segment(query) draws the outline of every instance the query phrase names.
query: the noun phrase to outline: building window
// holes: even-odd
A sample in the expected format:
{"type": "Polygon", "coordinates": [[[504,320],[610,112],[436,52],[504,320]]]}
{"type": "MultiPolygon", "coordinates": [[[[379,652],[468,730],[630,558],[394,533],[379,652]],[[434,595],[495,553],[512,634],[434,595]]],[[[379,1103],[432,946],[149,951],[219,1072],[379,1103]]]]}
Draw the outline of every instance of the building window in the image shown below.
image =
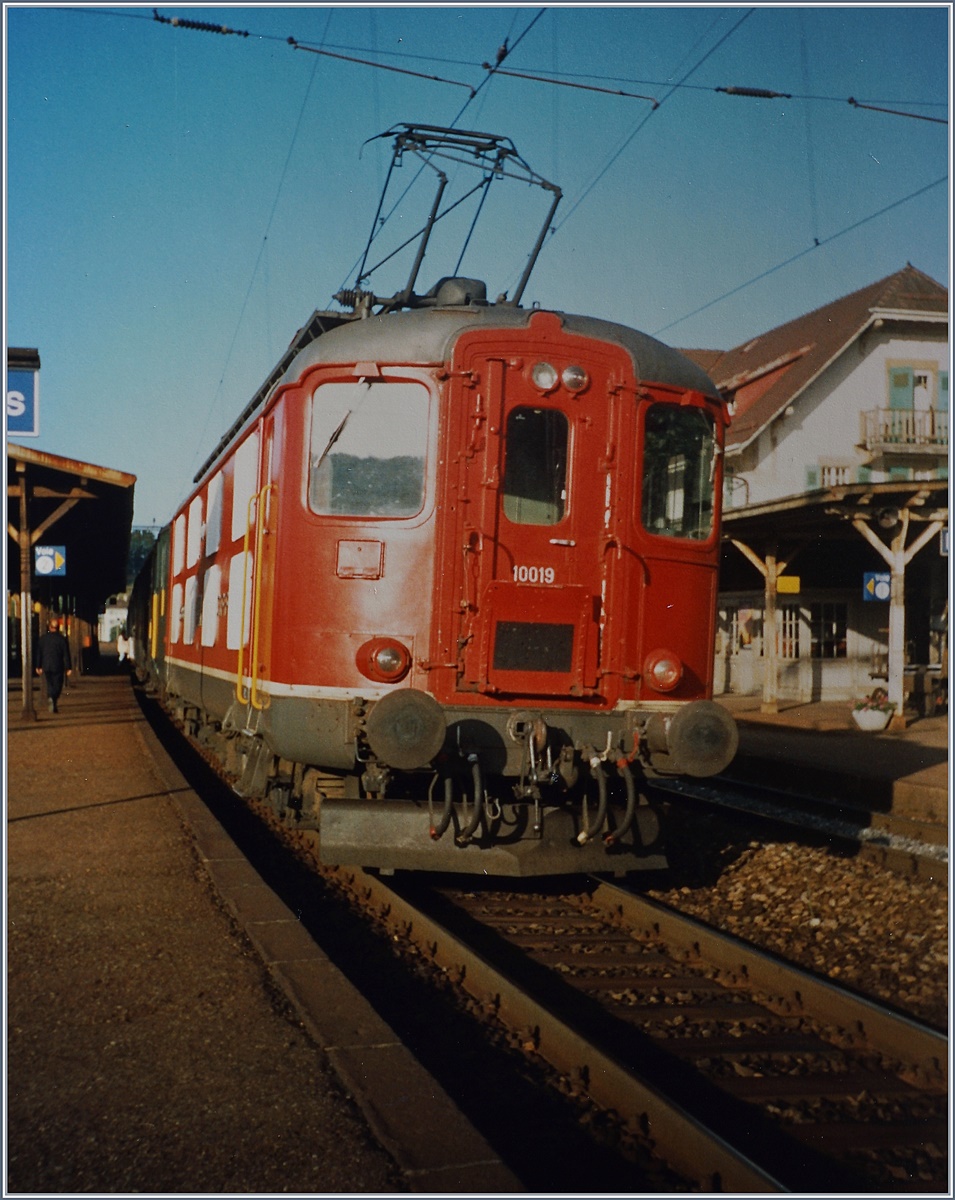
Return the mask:
{"type": "Polygon", "coordinates": [[[820,462],[820,479],[822,487],[830,487],[852,483],[853,468],[851,463],[840,463],[836,464],[820,462]]]}
{"type": "Polygon", "coordinates": [[[777,653],[781,658],[790,659],[798,659],[800,655],[800,636],[801,614],[799,607],[795,606],[783,606],[777,613],[778,624],[777,631],[777,653]]]}
{"type": "Polygon", "coordinates": [[[759,608],[727,608],[721,617],[719,630],[720,644],[718,651],[732,657],[738,655],[743,648],[752,648],[761,654],[762,640],[762,624],[763,614],[759,608]]]}
{"type": "Polygon", "coordinates": [[[811,647],[811,657],[815,659],[835,659],[847,657],[847,605],[843,603],[820,602],[810,605],[811,647]]]}
{"type": "Polygon", "coordinates": [[[856,464],[850,459],[821,458],[818,463],[807,466],[806,471],[806,484],[807,490],[845,485],[854,482],[856,471],[856,464]]]}

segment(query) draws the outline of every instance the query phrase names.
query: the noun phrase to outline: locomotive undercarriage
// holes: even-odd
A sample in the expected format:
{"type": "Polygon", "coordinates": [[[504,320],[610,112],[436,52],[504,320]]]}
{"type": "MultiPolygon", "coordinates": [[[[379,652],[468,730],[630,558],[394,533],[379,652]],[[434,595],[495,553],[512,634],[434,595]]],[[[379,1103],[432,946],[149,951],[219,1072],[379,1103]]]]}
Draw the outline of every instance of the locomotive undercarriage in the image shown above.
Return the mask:
{"type": "MultiPolygon", "coordinates": [[[[237,794],[265,802],[276,816],[293,827],[319,829],[320,855],[326,863],[366,867],[525,876],[586,872],[619,874],[665,868],[659,816],[644,794],[644,779],[660,773],[710,774],[710,764],[735,750],[735,725],[712,703],[600,714],[545,710],[479,712],[469,709],[441,710],[440,749],[433,749],[436,732],[427,726],[434,700],[422,693],[403,688],[401,701],[382,706],[389,720],[373,722],[374,702],[273,697],[267,708],[255,711],[231,698],[216,714],[182,695],[168,700],[185,731],[219,762],[237,794]],[[682,764],[673,754],[682,748],[682,764]]],[[[205,701],[218,690],[202,681],[205,701]]],[[[195,675],[183,691],[194,691],[195,675]]]]}

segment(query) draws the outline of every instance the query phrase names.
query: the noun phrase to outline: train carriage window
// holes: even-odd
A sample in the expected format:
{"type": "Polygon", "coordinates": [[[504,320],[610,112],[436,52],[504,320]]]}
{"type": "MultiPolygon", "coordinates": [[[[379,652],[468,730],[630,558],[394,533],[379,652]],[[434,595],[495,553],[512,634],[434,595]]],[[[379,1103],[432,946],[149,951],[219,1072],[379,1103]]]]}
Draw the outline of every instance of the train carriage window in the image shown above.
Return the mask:
{"type": "Polygon", "coordinates": [[[251,624],[250,613],[250,606],[253,560],[252,554],[238,553],[230,561],[227,600],[227,649],[237,649],[248,644],[251,624]]]}
{"type": "Polygon", "coordinates": [[[221,571],[217,563],[209,569],[205,576],[200,629],[200,641],[202,646],[207,647],[215,646],[217,640],[219,619],[221,571]]]}
{"type": "Polygon", "coordinates": [[[183,611],[183,586],[180,582],[173,585],[171,597],[170,628],[170,643],[176,643],[180,641],[183,611]]]}
{"type": "Polygon", "coordinates": [[[244,537],[249,522],[250,500],[257,492],[259,433],[253,432],[239,447],[236,453],[234,463],[233,489],[232,540],[244,537]]]}
{"type": "Polygon", "coordinates": [[[423,385],[409,381],[375,382],[364,380],[357,383],[332,382],[318,386],[313,399],[308,498],[311,509],[318,514],[355,517],[396,518],[412,516],[420,512],[424,499],[424,469],[428,430],[429,393],[423,385]]]}
{"type": "Polygon", "coordinates": [[[554,525],[563,519],[566,504],[568,420],[560,410],[517,407],[509,413],[506,429],[503,509],[505,516],[514,523],[525,525],[554,525]]]}
{"type": "Polygon", "coordinates": [[[716,458],[716,440],[712,418],[700,408],[653,404],[646,411],[644,430],[642,519],[646,530],[661,536],[704,540],[712,533],[714,516],[714,481],[716,458]]]}
{"type": "Polygon", "coordinates": [[[198,620],[198,610],[199,598],[197,577],[194,575],[187,577],[185,584],[184,614],[183,623],[183,640],[185,644],[190,645],[194,643],[198,620]]]}
{"type": "Polygon", "coordinates": [[[213,554],[218,550],[220,543],[223,509],[223,497],[222,474],[220,470],[210,481],[208,489],[207,504],[206,539],[206,555],[213,554]]]}
{"type": "Polygon", "coordinates": [[[174,522],[172,534],[173,550],[172,554],[173,562],[173,575],[179,575],[183,569],[185,556],[186,524],[186,518],[184,514],[180,514],[174,522]]]}
{"type": "Polygon", "coordinates": [[[190,504],[188,512],[188,520],[186,546],[186,565],[191,568],[196,565],[200,557],[203,529],[202,518],[203,504],[201,495],[195,497],[190,504]]]}

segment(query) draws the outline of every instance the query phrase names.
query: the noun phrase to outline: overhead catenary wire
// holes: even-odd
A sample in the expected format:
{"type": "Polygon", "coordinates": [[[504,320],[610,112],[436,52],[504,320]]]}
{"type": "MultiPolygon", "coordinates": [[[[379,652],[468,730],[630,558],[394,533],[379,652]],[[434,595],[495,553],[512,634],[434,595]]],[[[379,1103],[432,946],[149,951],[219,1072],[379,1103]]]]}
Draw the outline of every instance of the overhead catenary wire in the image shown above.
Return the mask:
{"type": "MultiPolygon", "coordinates": [[[[589,85],[579,84],[582,89],[609,93],[624,98],[646,100],[654,105],[576,199],[551,231],[553,236],[562,228],[621,156],[657,109],[679,89],[703,90],[739,98],[762,100],[786,99],[847,104],[856,109],[946,125],[947,119],[889,108],[887,102],[880,105],[850,98],[784,92],[769,88],[743,85],[710,86],[688,83],[690,78],[755,10],[749,9],[733,26],[681,79],[669,85],[662,99],[589,85]]],[[[395,70],[441,83],[468,87],[471,94],[451,123],[453,128],[481,90],[495,74],[560,86],[572,86],[565,79],[528,72],[513,72],[501,65],[547,10],[542,7],[512,46],[504,39],[494,64],[484,62],[485,77],[475,86],[435,76],[429,76],[325,50],[320,51],[291,37],[285,39],[289,45],[372,68],[395,70]]],[[[661,328],[657,333],[667,330],[729,297],[811,252],[922,193],[925,189],[919,190],[825,239],[814,238],[813,244],[801,252],[698,309],[661,328]]],[[[245,32],[205,23],[163,18],[153,9],[155,19],[184,28],[210,32],[250,36],[245,32]]],[[[420,175],[420,169],[387,214],[373,231],[365,254],[420,175]]]]}
{"type": "MultiPolygon", "coordinates": [[[[902,110],[889,105],[916,107],[943,107],[943,101],[885,100],[878,103],[853,97],[784,92],[769,88],[734,85],[713,86],[687,82],[692,75],[754,10],[750,9],[706,55],[678,81],[664,85],[651,81],[613,78],[617,82],[654,87],[666,85],[666,93],[643,118],[575,201],[552,232],[556,233],[570,218],[630,144],[659,106],[679,89],[712,92],[743,99],[770,100],[780,99],[845,104],[857,110],[947,125],[947,119],[902,110]]],[[[299,44],[296,38],[237,30],[210,22],[198,22],[187,19],[163,17],[155,8],[151,13],[81,8],[63,6],[62,10],[94,15],[153,20],[176,28],[282,42],[301,49],[313,49],[306,43],[299,44]]],[[[421,76],[439,82],[469,87],[471,94],[451,124],[456,124],[484,86],[498,73],[513,76],[525,75],[534,82],[559,84],[568,79],[607,78],[552,71],[546,74],[520,73],[502,69],[501,65],[547,10],[542,7],[511,47],[505,39],[495,65],[485,64],[486,76],[474,86],[433,76],[421,76]]],[[[715,305],[802,257],[920,195],[944,181],[943,177],[826,238],[813,238],[813,245],[656,331],[662,332],[715,305]]],[[[374,50],[378,56],[400,57],[469,66],[467,61],[389,51],[374,50]]],[[[389,69],[386,64],[331,53],[332,43],[322,43],[329,55],[375,69],[389,69]]],[[[629,98],[622,90],[616,92],[593,85],[594,89],[629,98]]],[[[333,50],[353,50],[358,48],[337,46],[333,50]]],[[[389,214],[393,213],[408,189],[389,214]]]]}
{"type": "MultiPolygon", "coordinates": [[[[365,271],[365,266],[372,244],[396,212],[430,162],[430,157],[426,156],[417,171],[394,202],[386,215],[381,217],[381,209],[384,198],[384,192],[380,199],[375,221],[363,254],[359,257],[362,265],[359,280],[372,271],[365,271]]],[[[470,105],[496,72],[497,68],[504,59],[526,36],[547,10],[543,7],[535,15],[515,41],[513,46],[509,46],[509,35],[505,37],[498,52],[497,65],[472,90],[470,96],[447,127],[454,129],[470,105]]],[[[357,261],[350,271],[348,277],[355,273],[357,261]]],[[[344,288],[347,279],[341,283],[344,288]]],[[[438,219],[447,214],[441,213],[438,219]]]]}
{"type": "Polygon", "coordinates": [[[653,336],[658,336],[662,333],[703,312],[790,265],[809,254],[860,228],[870,222],[911,201],[946,182],[948,177],[943,176],[822,239],[814,239],[811,245],[686,314],[653,331],[653,336]]]}
{"type": "MultiPolygon", "coordinates": [[[[546,84],[570,86],[570,81],[585,79],[602,81],[598,83],[577,85],[588,90],[626,98],[654,100],[650,97],[603,85],[616,83],[674,90],[690,90],[761,99],[785,99],[849,105],[856,109],[947,125],[948,119],[902,110],[887,105],[905,105],[911,108],[947,107],[947,101],[860,99],[853,97],[784,92],[766,87],[742,85],[710,85],[624,78],[551,70],[545,74],[532,68],[525,72],[499,70],[499,64],[481,64],[491,72],[546,84]]],[[[227,26],[184,18],[163,16],[155,7],[148,13],[51,5],[51,11],[65,11],[90,15],[155,21],[175,28],[289,44],[294,48],[316,51],[309,42],[301,42],[295,37],[232,29],[227,26]]],[[[378,56],[439,63],[470,68],[479,65],[470,60],[379,49],[368,50],[358,47],[329,43],[323,45],[321,53],[373,69],[398,70],[383,63],[353,56],[372,53],[378,56]]],[[[439,83],[468,88],[476,93],[484,83],[473,86],[465,82],[408,70],[401,72],[439,83]]],[[[521,38],[547,9],[540,10],[521,38]]],[[[516,49],[517,41],[507,52],[516,49]]]]}
{"type": "Polygon", "coordinates": [[[362,59],[318,48],[305,43],[301,43],[290,37],[288,42],[293,48],[336,59],[410,76],[428,81],[466,88],[474,94],[475,89],[469,84],[461,81],[451,80],[435,75],[429,75],[407,69],[362,59]]]}
{"type": "MultiPolygon", "coordinates": [[[[221,395],[227,369],[237,342],[243,319],[268,242],[269,236],[300,131],[319,65],[317,59],[310,74],[273,200],[262,239],[245,296],[242,303],[216,390],[209,405],[201,433],[196,443],[197,449],[193,464],[199,453],[214,410],[221,395]]],[[[330,10],[327,17],[325,28],[327,33],[332,14],[330,10]]]]}
{"type": "Polygon", "coordinates": [[[677,87],[697,71],[739,28],[754,13],[751,7],[733,25],[683,76],[677,83],[672,85],[659,102],[641,119],[637,125],[612,154],[607,161],[581,193],[553,230],[555,234],[562,228],[603,178],[662,105],[672,96],[677,87]]]}

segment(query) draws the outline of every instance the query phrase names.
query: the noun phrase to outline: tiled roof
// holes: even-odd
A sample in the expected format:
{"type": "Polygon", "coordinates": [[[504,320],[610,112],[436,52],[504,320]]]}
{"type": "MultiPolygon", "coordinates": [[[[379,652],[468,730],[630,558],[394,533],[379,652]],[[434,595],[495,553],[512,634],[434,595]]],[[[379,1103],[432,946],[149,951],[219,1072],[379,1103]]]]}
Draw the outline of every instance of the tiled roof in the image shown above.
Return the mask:
{"type": "Polygon", "coordinates": [[[923,314],[948,315],[948,290],[908,263],[904,269],[722,353],[706,350],[682,351],[706,370],[719,389],[735,401],[735,410],[727,437],[727,449],[745,445],[781,411],[880,314],[897,318],[903,314],[923,314]]]}

